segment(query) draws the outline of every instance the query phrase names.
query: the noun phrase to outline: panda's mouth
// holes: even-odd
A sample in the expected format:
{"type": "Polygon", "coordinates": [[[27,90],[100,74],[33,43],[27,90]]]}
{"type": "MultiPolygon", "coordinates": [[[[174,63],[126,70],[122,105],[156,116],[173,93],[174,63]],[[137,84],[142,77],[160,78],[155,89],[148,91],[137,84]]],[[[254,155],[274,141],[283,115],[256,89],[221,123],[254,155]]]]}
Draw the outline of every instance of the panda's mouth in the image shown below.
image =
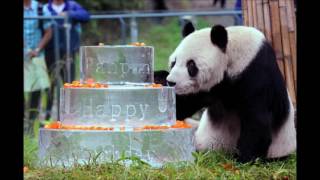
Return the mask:
{"type": "Polygon", "coordinates": [[[181,95],[185,94],[185,93],[182,89],[175,87],[175,92],[176,94],[181,95]]]}
{"type": "Polygon", "coordinates": [[[176,94],[181,95],[193,93],[197,93],[199,88],[199,87],[196,83],[192,82],[194,83],[184,84],[183,86],[179,86],[179,85],[178,83],[175,87],[175,90],[176,94]]]}

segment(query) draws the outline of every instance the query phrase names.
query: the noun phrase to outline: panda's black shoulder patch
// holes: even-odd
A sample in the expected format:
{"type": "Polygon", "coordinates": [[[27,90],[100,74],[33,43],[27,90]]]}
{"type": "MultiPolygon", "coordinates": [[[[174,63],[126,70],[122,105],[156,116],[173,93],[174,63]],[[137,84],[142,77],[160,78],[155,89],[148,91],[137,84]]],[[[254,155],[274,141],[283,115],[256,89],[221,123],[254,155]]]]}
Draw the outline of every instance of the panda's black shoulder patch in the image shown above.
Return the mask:
{"type": "Polygon", "coordinates": [[[273,129],[279,129],[283,124],[285,120],[289,113],[290,107],[286,85],[285,81],[277,63],[276,56],[271,44],[265,41],[258,52],[256,56],[251,63],[245,72],[248,79],[250,79],[250,83],[252,87],[255,91],[264,91],[264,102],[260,102],[266,104],[272,113],[273,118],[272,125],[273,129]]]}
{"type": "Polygon", "coordinates": [[[252,115],[256,113],[256,116],[260,116],[261,113],[269,113],[272,120],[270,121],[271,125],[274,130],[279,129],[283,124],[289,113],[290,107],[286,85],[276,61],[275,53],[271,46],[268,42],[264,42],[255,56],[245,70],[235,78],[230,78],[226,75],[221,82],[210,90],[210,96],[212,100],[209,107],[210,116],[218,119],[222,117],[224,113],[227,113],[231,111],[248,112],[252,115]]]}

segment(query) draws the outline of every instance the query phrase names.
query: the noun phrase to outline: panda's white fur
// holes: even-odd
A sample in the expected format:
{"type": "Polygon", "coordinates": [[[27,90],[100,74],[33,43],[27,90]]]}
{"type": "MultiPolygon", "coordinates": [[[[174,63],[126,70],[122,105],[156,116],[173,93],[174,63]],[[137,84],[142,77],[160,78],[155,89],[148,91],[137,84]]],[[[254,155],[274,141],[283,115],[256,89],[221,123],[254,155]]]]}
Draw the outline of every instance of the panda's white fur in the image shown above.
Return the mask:
{"type": "MultiPolygon", "coordinates": [[[[235,114],[229,114],[223,121],[227,123],[219,124],[212,124],[209,119],[207,110],[204,111],[200,121],[194,120],[190,118],[185,119],[187,120],[185,121],[198,129],[195,133],[195,145],[198,150],[215,149],[222,149],[229,152],[236,152],[237,141],[238,141],[240,134],[240,121],[235,114]]],[[[289,114],[284,124],[278,133],[273,133],[272,138],[273,140],[269,148],[267,156],[269,158],[273,158],[282,157],[292,153],[296,150],[296,135],[294,119],[294,107],[289,96],[290,105],[290,109],[289,114]]]]}
{"type": "MultiPolygon", "coordinates": [[[[242,26],[232,26],[226,28],[228,35],[228,44],[225,54],[218,47],[213,48],[215,45],[211,42],[210,37],[211,28],[207,28],[195,31],[184,38],[169,58],[169,67],[175,60],[175,64],[171,70],[167,80],[176,83],[175,88],[177,94],[185,94],[196,93],[202,90],[208,90],[223,80],[225,70],[230,77],[235,77],[245,69],[250,63],[257,53],[262,44],[265,40],[265,36],[259,31],[254,28],[242,26]],[[189,76],[186,64],[189,59],[194,59],[200,71],[195,79],[189,76]]],[[[206,109],[202,116],[195,135],[195,140],[197,149],[223,149],[229,151],[235,151],[240,133],[240,121],[236,115],[230,114],[222,121],[227,123],[216,125],[211,123],[206,109]]],[[[294,125],[294,111],[290,96],[289,98],[290,108],[288,117],[278,133],[272,133],[272,141],[267,156],[268,158],[281,157],[287,155],[296,150],[296,133],[294,125]]],[[[187,122],[197,126],[197,122],[189,118],[187,122]]]]}
{"type": "Polygon", "coordinates": [[[228,63],[227,72],[230,77],[233,77],[237,75],[243,71],[248,65],[254,57],[265,40],[265,37],[261,32],[256,29],[251,27],[239,26],[230,26],[232,27],[227,27],[226,29],[228,33],[228,43],[226,53],[228,57],[227,58],[228,63]]]}
{"type": "Polygon", "coordinates": [[[272,134],[272,138],[273,140],[269,148],[268,155],[266,155],[270,158],[281,157],[289,154],[295,151],[296,149],[296,134],[294,118],[294,109],[290,96],[289,97],[290,107],[289,114],[285,122],[285,123],[277,134],[275,133],[272,134]]]}
{"type": "Polygon", "coordinates": [[[179,59],[171,70],[166,80],[176,82],[176,94],[184,94],[195,93],[201,90],[208,90],[212,87],[217,84],[223,79],[225,69],[231,78],[239,74],[250,62],[256,54],[259,48],[265,39],[264,35],[259,31],[254,28],[242,26],[232,26],[225,29],[228,31],[228,44],[226,52],[225,54],[218,48],[211,48],[216,45],[211,43],[210,36],[211,28],[205,28],[194,32],[184,38],[174,52],[169,56],[169,66],[177,59],[179,59]],[[201,71],[197,77],[198,79],[195,81],[187,75],[186,77],[187,71],[186,65],[188,59],[192,59],[196,61],[198,66],[201,71]],[[202,46],[194,46],[200,44],[202,46]],[[220,61],[212,61],[216,59],[220,61]],[[203,56],[198,56],[200,54],[203,56]]]}

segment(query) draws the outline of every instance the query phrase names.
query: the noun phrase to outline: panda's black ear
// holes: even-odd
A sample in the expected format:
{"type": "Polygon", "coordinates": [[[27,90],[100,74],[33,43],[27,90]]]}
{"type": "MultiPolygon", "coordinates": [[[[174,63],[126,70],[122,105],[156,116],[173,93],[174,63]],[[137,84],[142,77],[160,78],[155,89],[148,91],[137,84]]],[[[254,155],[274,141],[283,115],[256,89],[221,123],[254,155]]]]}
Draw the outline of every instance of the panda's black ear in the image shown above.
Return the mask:
{"type": "Polygon", "coordinates": [[[187,22],[184,26],[182,33],[183,38],[190,34],[191,33],[195,31],[195,29],[192,23],[190,22],[191,21],[187,22]]]}
{"type": "Polygon", "coordinates": [[[227,41],[228,43],[228,37],[227,32],[225,28],[226,27],[224,27],[220,25],[216,25],[212,27],[211,31],[210,36],[212,43],[216,45],[224,52],[226,51],[227,41]]]}

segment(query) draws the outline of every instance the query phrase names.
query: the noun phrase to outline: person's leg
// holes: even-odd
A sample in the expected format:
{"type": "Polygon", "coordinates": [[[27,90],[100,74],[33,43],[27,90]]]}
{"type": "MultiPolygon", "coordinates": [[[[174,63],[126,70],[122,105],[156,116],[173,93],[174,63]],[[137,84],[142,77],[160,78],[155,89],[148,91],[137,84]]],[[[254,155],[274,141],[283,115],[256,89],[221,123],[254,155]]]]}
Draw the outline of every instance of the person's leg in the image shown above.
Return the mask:
{"type": "Polygon", "coordinates": [[[238,25],[243,25],[242,18],[242,16],[240,15],[234,15],[234,21],[235,23],[233,24],[238,25]]]}
{"type": "Polygon", "coordinates": [[[56,86],[54,82],[52,84],[51,82],[51,87],[47,89],[46,88],[47,100],[46,113],[45,120],[49,120],[51,117],[51,112],[53,104],[54,93],[54,89],[56,86]]]}
{"type": "Polygon", "coordinates": [[[225,8],[226,1],[225,0],[221,0],[221,8],[225,8]]]}
{"type": "Polygon", "coordinates": [[[218,0],[214,0],[213,2],[213,6],[215,6],[218,0]]]}
{"type": "MultiPolygon", "coordinates": [[[[61,58],[61,61],[63,61],[63,64],[60,72],[61,74],[61,78],[64,84],[65,83],[66,83],[68,79],[67,76],[68,71],[67,70],[67,60],[65,55],[62,60],[61,58]]],[[[70,83],[69,81],[68,83],[70,83]]]]}
{"type": "Polygon", "coordinates": [[[71,82],[77,79],[74,78],[76,77],[76,73],[75,69],[76,65],[75,67],[76,62],[75,64],[76,61],[75,56],[76,58],[75,54],[77,53],[72,53],[71,56],[72,58],[70,67],[71,73],[71,77],[70,75],[71,79],[71,82]]]}
{"type": "Polygon", "coordinates": [[[213,0],[212,5],[215,6],[216,6],[218,0],[213,0]]]}
{"type": "Polygon", "coordinates": [[[56,66],[55,65],[55,58],[53,49],[51,50],[47,50],[45,54],[45,58],[47,65],[48,70],[50,79],[50,88],[45,91],[47,96],[47,100],[46,113],[45,119],[47,120],[51,118],[51,112],[53,104],[54,92],[54,90],[56,86],[56,82],[55,77],[56,79],[55,70],[56,66]]]}
{"type": "Polygon", "coordinates": [[[38,112],[39,110],[38,109],[40,104],[41,90],[36,90],[38,91],[31,92],[30,95],[30,99],[29,114],[29,118],[26,123],[27,123],[27,127],[26,131],[32,136],[34,135],[33,130],[34,122],[38,116],[39,112],[38,112]]]}
{"type": "Polygon", "coordinates": [[[32,119],[36,119],[39,113],[38,112],[38,108],[40,104],[40,102],[41,90],[36,90],[38,91],[31,92],[30,103],[30,109],[31,109],[29,118],[32,119]]]}
{"type": "Polygon", "coordinates": [[[30,133],[28,132],[29,126],[29,113],[28,108],[29,110],[30,93],[24,93],[24,115],[23,122],[24,130],[24,134],[30,133]]]}

